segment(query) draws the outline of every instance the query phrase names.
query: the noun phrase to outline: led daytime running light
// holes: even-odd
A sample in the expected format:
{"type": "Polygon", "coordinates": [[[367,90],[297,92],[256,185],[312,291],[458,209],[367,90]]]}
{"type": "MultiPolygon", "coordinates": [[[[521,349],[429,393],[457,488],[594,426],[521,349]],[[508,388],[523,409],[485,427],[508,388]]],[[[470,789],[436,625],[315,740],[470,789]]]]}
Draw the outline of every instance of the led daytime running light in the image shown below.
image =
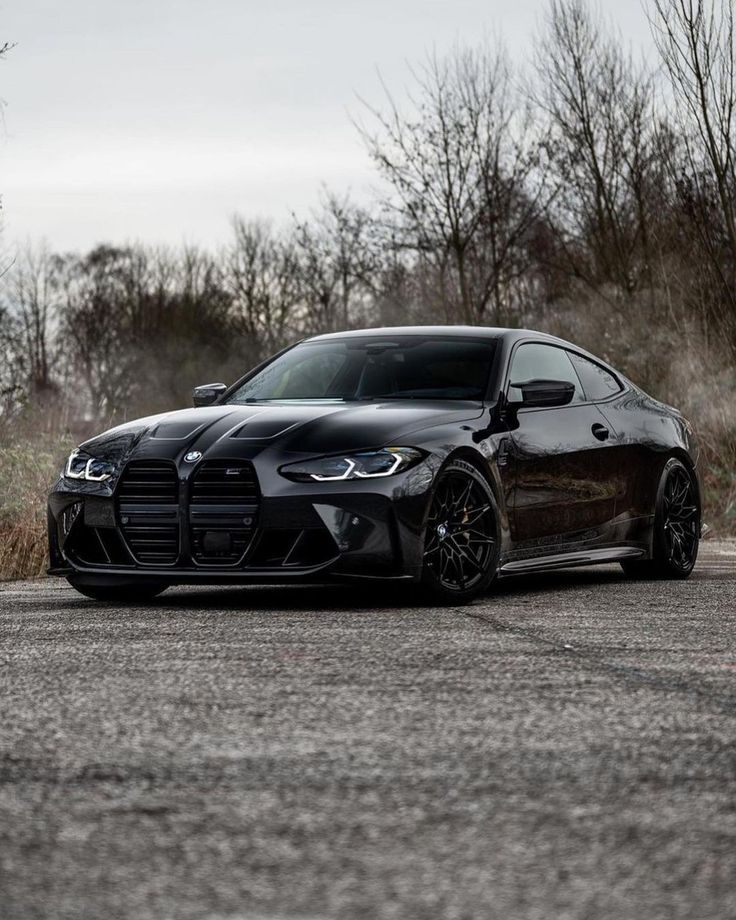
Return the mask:
{"type": "Polygon", "coordinates": [[[64,472],[64,476],[70,479],[97,482],[103,482],[111,478],[112,472],[106,472],[96,475],[92,472],[92,465],[96,462],[98,462],[96,458],[90,457],[82,470],[74,471],[72,467],[75,459],[83,453],[78,450],[74,450],[69,457],[64,472]]]}

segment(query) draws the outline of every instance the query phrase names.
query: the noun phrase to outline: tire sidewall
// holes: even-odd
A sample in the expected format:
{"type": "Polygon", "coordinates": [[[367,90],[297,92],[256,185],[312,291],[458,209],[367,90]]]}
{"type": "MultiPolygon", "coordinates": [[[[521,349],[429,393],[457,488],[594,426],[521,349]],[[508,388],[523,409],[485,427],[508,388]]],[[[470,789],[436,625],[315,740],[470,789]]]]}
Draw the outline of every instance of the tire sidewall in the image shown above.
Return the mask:
{"type": "Polygon", "coordinates": [[[666,570],[667,574],[682,578],[687,578],[694,568],[698,556],[702,510],[697,480],[690,469],[678,458],[673,457],[666,462],[659,479],[656,499],[652,558],[661,567],[666,570]],[[671,473],[674,469],[681,469],[691,481],[695,497],[697,510],[696,527],[696,542],[692,560],[687,568],[674,565],[670,560],[668,555],[664,530],[664,494],[667,481],[671,473]]]}

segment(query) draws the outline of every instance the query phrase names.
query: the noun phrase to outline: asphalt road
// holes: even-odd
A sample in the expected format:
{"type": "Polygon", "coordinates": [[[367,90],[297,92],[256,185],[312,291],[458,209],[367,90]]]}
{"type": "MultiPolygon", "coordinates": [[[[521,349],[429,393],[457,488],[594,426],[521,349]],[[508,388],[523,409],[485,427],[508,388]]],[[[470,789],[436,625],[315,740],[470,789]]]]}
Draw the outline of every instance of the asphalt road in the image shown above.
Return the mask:
{"type": "Polygon", "coordinates": [[[149,607],[120,608],[86,600],[56,580],[0,584],[0,917],[111,920],[419,919],[676,920],[736,918],[736,543],[709,544],[692,579],[685,583],[630,583],[612,566],[507,582],[494,595],[463,609],[418,607],[411,597],[344,588],[171,590],[149,607]]]}

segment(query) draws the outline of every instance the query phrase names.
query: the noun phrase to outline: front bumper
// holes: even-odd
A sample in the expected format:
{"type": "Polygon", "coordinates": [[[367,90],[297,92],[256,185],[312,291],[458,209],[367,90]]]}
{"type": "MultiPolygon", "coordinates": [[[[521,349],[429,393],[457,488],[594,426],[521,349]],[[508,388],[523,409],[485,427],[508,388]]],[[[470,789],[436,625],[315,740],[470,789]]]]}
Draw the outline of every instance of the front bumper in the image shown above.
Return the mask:
{"type": "Polygon", "coordinates": [[[128,505],[119,483],[97,484],[60,479],[48,498],[50,573],[100,586],[152,581],[180,584],[287,583],[350,578],[417,580],[421,574],[424,525],[433,475],[431,462],[395,476],[363,482],[302,484],[262,475],[258,497],[242,505],[194,505],[188,498],[193,471],[178,469],[178,500],[168,505],[145,504],[135,507],[128,505]],[[166,552],[152,553],[137,538],[149,532],[166,552]]]}

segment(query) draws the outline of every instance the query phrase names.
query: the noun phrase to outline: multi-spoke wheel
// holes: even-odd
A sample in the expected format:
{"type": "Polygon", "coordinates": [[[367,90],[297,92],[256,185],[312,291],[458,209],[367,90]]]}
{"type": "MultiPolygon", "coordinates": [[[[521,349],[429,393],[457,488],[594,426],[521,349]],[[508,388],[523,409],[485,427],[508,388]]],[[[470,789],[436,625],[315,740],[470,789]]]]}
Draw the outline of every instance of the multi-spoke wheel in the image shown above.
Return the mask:
{"type": "Polygon", "coordinates": [[[667,462],[660,478],[655,515],[652,559],[622,563],[625,573],[635,577],[651,577],[677,579],[688,577],[694,568],[698,552],[701,522],[701,512],[697,486],[691,472],[678,460],[673,458],[667,462]]]}
{"type": "Polygon", "coordinates": [[[474,466],[458,459],[447,465],[438,476],[427,520],[424,554],[424,582],[434,596],[446,600],[461,603],[479,594],[489,586],[495,575],[498,563],[499,541],[497,506],[488,483],[474,466]]]}

